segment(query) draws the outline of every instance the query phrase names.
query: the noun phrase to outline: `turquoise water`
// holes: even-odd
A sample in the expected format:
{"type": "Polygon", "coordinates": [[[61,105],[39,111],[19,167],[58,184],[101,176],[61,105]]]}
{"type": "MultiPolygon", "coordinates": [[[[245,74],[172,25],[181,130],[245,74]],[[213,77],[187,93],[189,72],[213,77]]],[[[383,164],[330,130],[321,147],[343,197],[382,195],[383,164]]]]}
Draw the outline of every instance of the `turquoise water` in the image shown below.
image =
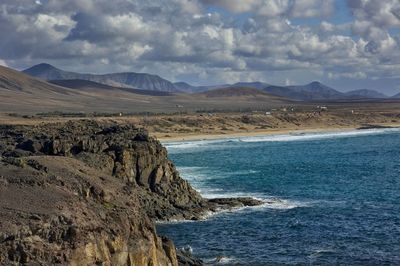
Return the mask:
{"type": "Polygon", "coordinates": [[[211,262],[217,257],[222,257],[221,263],[234,265],[400,265],[400,131],[396,129],[377,129],[373,130],[336,133],[293,135],[286,135],[207,141],[166,143],[170,157],[187,180],[206,197],[251,196],[266,200],[266,204],[259,207],[245,208],[213,215],[202,221],[158,224],[158,232],[173,239],[178,247],[190,245],[195,255],[211,262]]]}

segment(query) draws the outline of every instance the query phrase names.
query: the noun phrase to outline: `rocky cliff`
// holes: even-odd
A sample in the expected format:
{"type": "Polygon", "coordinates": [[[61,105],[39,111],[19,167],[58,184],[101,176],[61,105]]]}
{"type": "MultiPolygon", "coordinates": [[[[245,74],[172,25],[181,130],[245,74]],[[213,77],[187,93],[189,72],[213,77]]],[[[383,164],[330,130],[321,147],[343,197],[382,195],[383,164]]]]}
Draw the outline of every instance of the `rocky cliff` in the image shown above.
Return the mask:
{"type": "Polygon", "coordinates": [[[0,126],[0,264],[14,264],[51,265],[57,264],[78,265],[174,265],[182,264],[196,265],[201,263],[181,256],[178,262],[176,249],[171,241],[156,234],[153,220],[186,219],[198,219],[206,211],[245,205],[253,205],[261,203],[250,199],[237,199],[205,200],[184,180],[180,177],[173,164],[168,158],[166,149],[156,140],[148,136],[147,132],[131,125],[102,124],[92,121],[79,121],[62,124],[48,124],[36,126],[0,126]]]}

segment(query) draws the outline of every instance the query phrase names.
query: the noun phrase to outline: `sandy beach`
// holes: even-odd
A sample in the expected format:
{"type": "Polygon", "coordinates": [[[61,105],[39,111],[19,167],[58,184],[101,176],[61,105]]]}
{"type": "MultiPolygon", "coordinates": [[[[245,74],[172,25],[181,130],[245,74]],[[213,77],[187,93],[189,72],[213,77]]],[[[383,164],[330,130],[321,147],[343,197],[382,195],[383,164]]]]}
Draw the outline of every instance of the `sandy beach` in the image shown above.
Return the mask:
{"type": "MultiPolygon", "coordinates": [[[[358,130],[358,127],[333,127],[331,128],[327,127],[322,128],[314,128],[296,129],[298,128],[290,129],[281,129],[265,131],[234,132],[230,133],[220,134],[189,134],[187,135],[183,134],[179,134],[168,137],[157,137],[157,134],[154,134],[158,140],[164,143],[172,142],[185,141],[211,140],[216,139],[240,138],[241,137],[252,137],[274,135],[296,134],[309,133],[321,133],[332,132],[349,131],[358,130]]],[[[400,124],[382,124],[379,126],[386,127],[391,127],[395,128],[400,127],[400,124]]]]}

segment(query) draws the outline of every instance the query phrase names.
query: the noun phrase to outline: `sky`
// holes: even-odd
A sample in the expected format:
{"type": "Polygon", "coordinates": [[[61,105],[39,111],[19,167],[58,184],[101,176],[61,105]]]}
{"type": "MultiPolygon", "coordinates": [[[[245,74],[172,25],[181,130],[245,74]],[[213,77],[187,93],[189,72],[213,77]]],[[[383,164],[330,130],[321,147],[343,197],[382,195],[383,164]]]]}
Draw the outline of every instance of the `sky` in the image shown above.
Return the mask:
{"type": "Polygon", "coordinates": [[[127,71],[152,73],[173,81],[185,81],[195,85],[204,85],[234,83],[240,81],[261,81],[276,85],[305,84],[316,80],[342,91],[357,89],[374,89],[390,95],[400,92],[400,0],[151,0],[71,0],[67,1],[51,0],[0,0],[0,64],[21,70],[42,62],[50,63],[59,68],[71,71],[90,73],[103,73],[127,71]]]}

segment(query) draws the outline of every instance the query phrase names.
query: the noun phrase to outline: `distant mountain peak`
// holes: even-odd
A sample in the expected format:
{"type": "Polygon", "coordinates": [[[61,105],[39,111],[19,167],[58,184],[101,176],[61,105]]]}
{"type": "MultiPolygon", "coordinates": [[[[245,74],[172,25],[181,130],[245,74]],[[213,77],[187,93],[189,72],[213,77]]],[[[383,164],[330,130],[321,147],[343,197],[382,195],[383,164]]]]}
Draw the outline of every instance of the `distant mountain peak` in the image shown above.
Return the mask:
{"type": "Polygon", "coordinates": [[[52,65],[47,63],[40,63],[32,67],[41,67],[52,68],[56,68],[52,65]]]}
{"type": "Polygon", "coordinates": [[[65,71],[46,63],[41,63],[25,70],[23,72],[29,75],[49,81],[54,80],[86,80],[112,86],[128,88],[133,88],[146,90],[170,92],[175,92],[179,90],[169,81],[157,75],[145,73],[126,72],[98,75],[100,74],[87,74],[65,71]]]}
{"type": "Polygon", "coordinates": [[[57,68],[50,64],[46,63],[42,63],[35,65],[22,71],[23,72],[29,74],[31,72],[45,71],[49,71],[58,70],[57,68]]]}
{"type": "Polygon", "coordinates": [[[22,71],[24,73],[34,77],[44,79],[44,80],[61,79],[66,76],[68,72],[59,69],[47,63],[40,63],[22,71]]]}
{"type": "Polygon", "coordinates": [[[328,88],[331,89],[330,87],[318,81],[314,81],[310,83],[304,86],[304,87],[308,87],[312,89],[328,88]]]}

